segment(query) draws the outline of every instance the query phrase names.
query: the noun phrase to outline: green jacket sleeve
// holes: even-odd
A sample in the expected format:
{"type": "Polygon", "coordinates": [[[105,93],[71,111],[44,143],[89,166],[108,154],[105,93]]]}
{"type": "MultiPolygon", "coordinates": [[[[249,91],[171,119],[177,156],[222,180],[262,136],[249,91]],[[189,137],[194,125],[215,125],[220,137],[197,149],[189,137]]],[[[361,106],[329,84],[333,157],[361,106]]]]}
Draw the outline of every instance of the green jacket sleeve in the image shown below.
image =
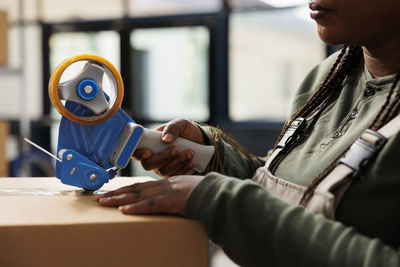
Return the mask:
{"type": "Polygon", "coordinates": [[[232,138],[215,127],[197,124],[202,131],[207,143],[215,146],[215,153],[207,168],[203,174],[206,174],[210,172],[218,172],[229,176],[233,176],[241,179],[250,178],[252,177],[256,169],[265,164],[265,158],[255,156],[248,152],[238,143],[232,138]]]}
{"type": "Polygon", "coordinates": [[[238,264],[242,266],[325,266],[356,267],[383,266],[387,267],[400,266],[399,251],[384,244],[379,239],[371,239],[358,233],[352,228],[327,219],[321,215],[315,215],[298,206],[291,206],[275,197],[258,185],[248,180],[243,181],[216,173],[209,173],[205,178],[191,193],[186,203],[185,210],[185,216],[203,222],[210,239],[222,247],[228,256],[238,264]]]}

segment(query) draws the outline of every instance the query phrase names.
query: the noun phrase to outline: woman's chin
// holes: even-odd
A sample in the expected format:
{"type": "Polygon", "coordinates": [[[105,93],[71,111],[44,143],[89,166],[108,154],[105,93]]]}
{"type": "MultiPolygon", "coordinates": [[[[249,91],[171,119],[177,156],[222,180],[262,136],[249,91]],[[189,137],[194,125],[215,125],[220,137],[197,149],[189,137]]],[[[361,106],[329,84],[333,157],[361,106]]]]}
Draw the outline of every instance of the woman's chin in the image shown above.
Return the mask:
{"type": "Polygon", "coordinates": [[[325,27],[318,27],[318,33],[321,40],[327,44],[332,45],[339,45],[343,44],[350,45],[354,45],[352,41],[344,35],[342,31],[336,31],[328,29],[325,27]]]}

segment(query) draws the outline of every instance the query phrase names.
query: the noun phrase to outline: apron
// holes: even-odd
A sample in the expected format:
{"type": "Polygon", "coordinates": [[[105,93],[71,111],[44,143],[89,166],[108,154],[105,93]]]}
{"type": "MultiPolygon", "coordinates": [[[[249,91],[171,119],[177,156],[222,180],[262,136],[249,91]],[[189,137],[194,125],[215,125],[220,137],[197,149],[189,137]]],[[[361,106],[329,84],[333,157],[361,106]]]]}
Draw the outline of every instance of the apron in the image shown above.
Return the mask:
{"type": "Polygon", "coordinates": [[[321,214],[330,219],[334,219],[336,208],[344,194],[363,167],[373,160],[389,138],[400,131],[400,114],[376,131],[369,129],[365,130],[362,134],[351,146],[343,158],[342,157],[334,168],[317,186],[311,198],[304,200],[307,187],[295,184],[273,175],[274,171],[287,150],[297,138],[299,133],[305,125],[306,119],[300,118],[294,120],[279,143],[266,162],[265,166],[258,168],[252,179],[276,196],[287,203],[294,205],[302,205],[308,210],[317,214],[321,214]]]}

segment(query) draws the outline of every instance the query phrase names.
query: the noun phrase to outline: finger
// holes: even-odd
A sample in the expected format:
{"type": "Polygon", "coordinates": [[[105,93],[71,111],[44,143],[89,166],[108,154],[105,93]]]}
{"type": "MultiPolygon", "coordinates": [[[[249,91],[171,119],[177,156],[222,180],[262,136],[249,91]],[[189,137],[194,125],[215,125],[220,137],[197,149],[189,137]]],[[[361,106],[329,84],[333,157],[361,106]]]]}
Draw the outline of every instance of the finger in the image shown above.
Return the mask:
{"type": "Polygon", "coordinates": [[[152,154],[151,150],[147,149],[139,149],[135,151],[134,152],[134,153],[132,157],[134,160],[141,161],[145,159],[151,158],[152,154]]]}
{"type": "Polygon", "coordinates": [[[163,176],[171,176],[177,172],[177,170],[181,170],[182,169],[186,166],[190,164],[194,155],[194,151],[192,150],[186,150],[178,155],[176,158],[169,163],[163,167],[159,169],[160,174],[163,176]]]}
{"type": "Polygon", "coordinates": [[[190,161],[189,164],[186,165],[181,169],[170,175],[170,176],[185,175],[191,175],[195,173],[195,168],[194,170],[195,164],[193,161],[190,161]]]}
{"type": "Polygon", "coordinates": [[[182,119],[175,119],[165,124],[162,131],[162,141],[165,143],[169,144],[173,142],[179,136],[185,136],[185,132],[189,125],[189,121],[182,119]]]}
{"type": "Polygon", "coordinates": [[[160,131],[162,131],[164,128],[166,124],[165,123],[161,125],[159,125],[159,126],[155,128],[155,130],[160,131]]]}
{"type": "Polygon", "coordinates": [[[179,151],[177,147],[172,146],[159,153],[155,154],[150,158],[142,160],[141,163],[143,168],[148,171],[159,169],[167,164],[176,157],[179,153],[179,151]]]}
{"type": "Polygon", "coordinates": [[[116,190],[110,191],[104,194],[100,194],[95,197],[98,199],[99,199],[103,197],[111,197],[117,195],[126,193],[135,192],[149,188],[158,186],[161,182],[160,180],[155,180],[157,181],[150,181],[141,183],[137,183],[127,186],[122,187],[116,190]]]}
{"type": "Polygon", "coordinates": [[[136,203],[125,205],[119,207],[122,213],[127,214],[158,214],[162,213],[175,214],[180,214],[176,206],[173,201],[168,201],[164,195],[160,196],[156,196],[140,201],[136,203]]]}
{"type": "Polygon", "coordinates": [[[147,189],[146,189],[140,191],[125,193],[109,197],[104,197],[99,199],[99,203],[103,206],[113,207],[117,207],[121,206],[138,202],[144,199],[147,199],[160,194],[162,190],[162,189],[159,185],[158,187],[154,187],[147,189]]]}

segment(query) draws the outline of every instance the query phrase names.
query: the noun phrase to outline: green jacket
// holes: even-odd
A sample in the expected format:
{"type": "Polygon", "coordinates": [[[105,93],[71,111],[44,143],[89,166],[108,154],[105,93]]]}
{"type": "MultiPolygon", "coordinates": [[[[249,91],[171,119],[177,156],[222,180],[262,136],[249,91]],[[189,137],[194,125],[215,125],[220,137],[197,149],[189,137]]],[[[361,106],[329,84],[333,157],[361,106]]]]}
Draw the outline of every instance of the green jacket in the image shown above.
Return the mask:
{"type": "MultiPolygon", "coordinates": [[[[354,182],[344,196],[335,214],[337,222],[327,219],[321,215],[312,214],[300,206],[292,206],[278,199],[260,186],[250,180],[257,168],[263,165],[264,160],[238,151],[221,136],[218,141],[218,155],[223,163],[223,175],[217,172],[207,172],[204,180],[191,191],[185,207],[185,216],[202,222],[211,240],[220,245],[231,259],[243,266],[368,266],[400,266],[399,246],[400,242],[400,165],[398,161],[400,157],[400,134],[396,134],[388,141],[377,157],[354,182]]],[[[374,79],[363,64],[358,69],[354,69],[346,80],[342,91],[307,128],[307,136],[283,159],[274,175],[296,183],[306,186],[360,135],[374,119],[385,100],[387,93],[391,86],[395,75],[374,79]]],[[[313,69],[302,84],[295,99],[293,110],[303,105],[321,84],[336,58],[336,53],[313,69]]],[[[209,135],[207,127],[203,127],[209,135]]]]}

